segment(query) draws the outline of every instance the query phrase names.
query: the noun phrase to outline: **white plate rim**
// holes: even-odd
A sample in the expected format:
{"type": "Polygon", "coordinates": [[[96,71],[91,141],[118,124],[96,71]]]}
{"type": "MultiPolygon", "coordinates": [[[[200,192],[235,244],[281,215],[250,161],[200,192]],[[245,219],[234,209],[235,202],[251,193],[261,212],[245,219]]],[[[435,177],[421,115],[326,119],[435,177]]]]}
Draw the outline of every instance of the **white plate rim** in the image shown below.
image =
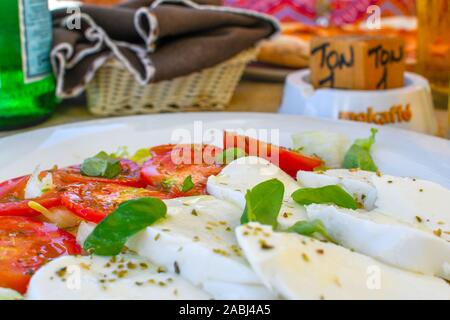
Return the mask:
{"type": "MultiPolygon", "coordinates": [[[[402,141],[412,144],[420,142],[422,146],[426,146],[425,149],[418,148],[418,155],[421,159],[428,157],[433,162],[440,167],[441,172],[434,173],[443,176],[440,182],[450,187],[450,141],[439,137],[429,136],[419,133],[392,127],[371,125],[357,122],[342,120],[335,120],[292,115],[269,113],[241,112],[193,112],[189,113],[177,113],[161,114],[141,115],[96,119],[59,125],[50,127],[37,129],[0,138],[0,150],[9,150],[14,143],[20,143],[25,142],[33,136],[46,133],[56,133],[61,130],[78,128],[81,129],[104,125],[119,124],[132,127],[135,122],[155,121],[163,123],[174,119],[187,125],[195,121],[203,121],[207,123],[210,121],[229,121],[238,120],[244,123],[248,123],[253,120],[270,123],[277,123],[281,126],[284,121],[291,124],[304,121],[314,126],[327,127],[336,128],[340,130],[361,131],[361,137],[368,136],[370,128],[375,127],[379,128],[380,132],[379,136],[390,137],[395,137],[402,141]],[[434,152],[442,159],[434,159],[428,154],[430,149],[434,152]]],[[[2,156],[0,152],[0,163],[2,163],[2,156]]],[[[300,126],[298,132],[304,131],[300,126]]],[[[3,171],[0,167],[0,177],[3,171]]],[[[294,132],[290,129],[289,134],[294,132]]],[[[15,176],[11,173],[11,178],[15,176]]],[[[14,155],[14,150],[11,151],[14,155]]]]}

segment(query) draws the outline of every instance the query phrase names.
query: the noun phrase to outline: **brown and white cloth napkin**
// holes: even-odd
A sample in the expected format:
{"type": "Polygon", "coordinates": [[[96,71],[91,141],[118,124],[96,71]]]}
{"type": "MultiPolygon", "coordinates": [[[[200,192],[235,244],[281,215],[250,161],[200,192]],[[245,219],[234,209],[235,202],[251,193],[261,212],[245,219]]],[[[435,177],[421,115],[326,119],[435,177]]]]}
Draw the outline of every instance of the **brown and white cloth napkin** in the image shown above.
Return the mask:
{"type": "Polygon", "coordinates": [[[53,12],[53,23],[54,43],[51,55],[51,60],[57,79],[57,95],[62,98],[74,97],[82,93],[97,71],[109,58],[115,58],[135,77],[136,81],[142,85],[158,81],[171,79],[204,69],[225,61],[243,50],[253,46],[262,39],[270,37],[279,32],[279,26],[276,20],[269,16],[246,10],[210,5],[218,0],[198,0],[194,2],[187,0],[134,0],[112,7],[90,6],[86,5],[79,8],[61,9],[53,12]]]}

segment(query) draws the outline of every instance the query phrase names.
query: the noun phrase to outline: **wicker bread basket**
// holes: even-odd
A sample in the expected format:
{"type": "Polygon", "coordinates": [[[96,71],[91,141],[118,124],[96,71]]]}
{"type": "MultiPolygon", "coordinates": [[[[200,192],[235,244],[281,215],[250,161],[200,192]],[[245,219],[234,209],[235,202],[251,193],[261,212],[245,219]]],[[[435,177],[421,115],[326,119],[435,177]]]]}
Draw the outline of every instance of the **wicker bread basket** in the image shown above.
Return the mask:
{"type": "Polygon", "coordinates": [[[123,115],[168,112],[197,111],[212,111],[223,110],[230,100],[248,62],[255,59],[257,53],[257,49],[247,49],[229,60],[218,65],[189,75],[176,78],[169,81],[163,81],[143,86],[136,82],[132,74],[119,63],[112,59],[99,69],[96,75],[87,88],[88,109],[95,115],[123,115]]]}

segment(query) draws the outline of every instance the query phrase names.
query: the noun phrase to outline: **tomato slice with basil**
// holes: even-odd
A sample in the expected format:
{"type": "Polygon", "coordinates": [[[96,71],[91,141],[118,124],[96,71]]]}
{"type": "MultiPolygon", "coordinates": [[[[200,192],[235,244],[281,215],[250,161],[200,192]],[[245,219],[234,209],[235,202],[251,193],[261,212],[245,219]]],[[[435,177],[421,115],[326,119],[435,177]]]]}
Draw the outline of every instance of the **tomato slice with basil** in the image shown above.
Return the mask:
{"type": "Polygon", "coordinates": [[[101,221],[105,217],[112,212],[123,202],[134,199],[146,197],[152,197],[162,199],[169,199],[171,196],[156,190],[151,190],[147,189],[124,186],[116,184],[108,184],[97,182],[91,182],[84,184],[75,184],[66,186],[62,191],[62,204],[68,209],[75,214],[86,220],[97,223],[101,221]]]}
{"type": "Polygon", "coordinates": [[[150,149],[153,157],[145,163],[141,171],[143,179],[150,185],[160,190],[166,191],[177,197],[206,194],[206,183],[209,176],[218,174],[222,169],[222,165],[216,163],[216,156],[222,152],[222,149],[211,145],[162,145],[150,149]],[[194,185],[191,189],[185,192],[182,191],[184,182],[190,175],[194,185]]]}
{"type": "Polygon", "coordinates": [[[13,289],[23,294],[26,292],[29,280],[39,267],[54,258],[64,255],[75,255],[81,253],[81,249],[77,243],[75,237],[69,233],[58,228],[54,225],[47,223],[35,221],[31,218],[23,217],[0,217],[0,287],[9,288],[13,289]]]}
{"type": "Polygon", "coordinates": [[[306,156],[298,152],[282,147],[272,145],[246,136],[238,135],[236,133],[228,132],[224,132],[224,149],[233,148],[242,148],[249,156],[257,156],[265,159],[280,167],[280,168],[291,176],[295,178],[299,170],[312,171],[316,168],[322,165],[322,160],[318,158],[306,156]]]}
{"type": "Polygon", "coordinates": [[[50,191],[42,195],[41,197],[33,199],[25,199],[24,196],[26,186],[30,176],[24,176],[0,183],[0,216],[36,216],[40,214],[28,206],[29,201],[34,201],[49,209],[50,208],[60,205],[61,201],[58,191],[50,191]]]}
{"type": "Polygon", "coordinates": [[[145,187],[145,182],[141,179],[140,172],[140,167],[134,162],[130,160],[126,159],[120,160],[121,168],[121,173],[116,177],[112,179],[105,178],[99,177],[91,177],[82,175],[80,169],[82,165],[77,165],[59,169],[53,172],[55,180],[57,184],[69,184],[80,183],[97,182],[118,184],[127,186],[138,187],[145,187]]]}

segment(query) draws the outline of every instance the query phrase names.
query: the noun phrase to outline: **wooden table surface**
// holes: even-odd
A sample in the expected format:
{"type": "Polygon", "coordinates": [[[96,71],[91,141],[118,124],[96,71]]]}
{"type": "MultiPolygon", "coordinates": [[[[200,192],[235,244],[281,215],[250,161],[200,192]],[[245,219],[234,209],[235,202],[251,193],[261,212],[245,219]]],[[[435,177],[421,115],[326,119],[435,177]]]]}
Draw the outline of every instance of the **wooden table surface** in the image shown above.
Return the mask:
{"type": "MultiPolygon", "coordinates": [[[[283,88],[283,83],[253,81],[244,79],[240,83],[237,88],[233,98],[229,106],[226,111],[235,112],[243,111],[254,112],[277,112],[278,108],[281,103],[283,88]]],[[[68,123],[89,120],[98,118],[88,112],[83,99],[78,99],[73,101],[67,102],[59,106],[55,114],[47,121],[39,125],[23,130],[0,132],[0,137],[35,129],[68,123]]],[[[440,128],[440,136],[445,136],[448,126],[448,122],[447,111],[440,110],[436,110],[436,114],[440,128]]]]}

